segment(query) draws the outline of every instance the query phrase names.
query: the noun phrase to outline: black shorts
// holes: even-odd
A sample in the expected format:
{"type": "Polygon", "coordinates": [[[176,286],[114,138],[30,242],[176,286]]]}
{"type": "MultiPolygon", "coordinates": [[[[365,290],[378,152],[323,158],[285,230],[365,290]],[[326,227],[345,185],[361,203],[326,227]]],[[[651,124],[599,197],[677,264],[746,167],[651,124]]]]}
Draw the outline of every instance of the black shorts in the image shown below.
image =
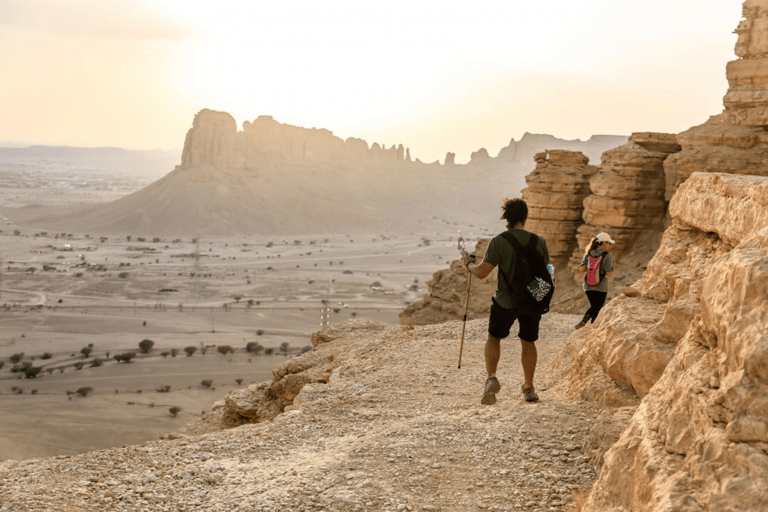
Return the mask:
{"type": "Polygon", "coordinates": [[[541,315],[530,315],[518,314],[517,310],[504,308],[499,305],[492,298],[488,331],[493,336],[499,339],[503,339],[509,336],[511,328],[516,319],[519,323],[519,330],[518,337],[523,340],[529,342],[535,342],[538,338],[539,324],[541,319],[541,315]]]}

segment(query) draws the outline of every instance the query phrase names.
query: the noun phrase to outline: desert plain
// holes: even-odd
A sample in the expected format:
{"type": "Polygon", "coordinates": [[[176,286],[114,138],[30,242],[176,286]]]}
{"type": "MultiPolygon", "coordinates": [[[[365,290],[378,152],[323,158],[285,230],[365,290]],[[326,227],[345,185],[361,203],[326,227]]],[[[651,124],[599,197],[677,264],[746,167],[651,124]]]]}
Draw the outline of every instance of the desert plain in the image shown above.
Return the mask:
{"type": "Polygon", "coordinates": [[[144,442],[173,432],[206,413],[231,390],[270,380],[273,368],[309,347],[311,334],[323,326],[358,317],[396,325],[400,311],[423,295],[427,279],[458,256],[456,238],[459,221],[403,222],[401,232],[371,233],[330,232],[307,235],[257,235],[221,237],[157,236],[152,233],[55,232],[14,222],[15,212],[107,202],[133,192],[162,176],[162,169],[140,175],[123,174],[118,182],[109,179],[115,171],[64,172],[55,167],[42,174],[6,165],[0,184],[0,259],[0,460],[55,456],[144,442]],[[153,342],[145,354],[139,345],[144,339],[153,342]],[[134,352],[128,363],[114,357],[134,352]]]}

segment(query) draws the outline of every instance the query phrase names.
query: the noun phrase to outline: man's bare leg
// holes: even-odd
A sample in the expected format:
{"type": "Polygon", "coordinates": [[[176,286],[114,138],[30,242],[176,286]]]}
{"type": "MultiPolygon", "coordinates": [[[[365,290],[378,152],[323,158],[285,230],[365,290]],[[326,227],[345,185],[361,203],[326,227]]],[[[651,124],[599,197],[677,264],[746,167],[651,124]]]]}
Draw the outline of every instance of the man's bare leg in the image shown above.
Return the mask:
{"type": "Polygon", "coordinates": [[[485,347],[485,359],[488,376],[485,386],[483,396],[481,400],[481,404],[486,405],[493,405],[496,401],[495,395],[500,389],[500,385],[496,377],[496,373],[500,357],[500,339],[489,334],[487,340],[485,347]]]}
{"type": "Polygon", "coordinates": [[[534,375],[537,362],[537,351],[535,343],[520,339],[521,345],[521,361],[524,373],[526,388],[533,386],[534,375]]]}
{"type": "Polygon", "coordinates": [[[499,339],[489,334],[488,335],[485,347],[485,360],[487,375],[491,377],[496,377],[497,368],[500,358],[500,339],[499,339]]]}
{"type": "Polygon", "coordinates": [[[525,382],[523,388],[523,392],[526,396],[526,401],[533,401],[538,400],[538,397],[533,390],[533,383],[535,370],[537,362],[537,350],[534,342],[530,342],[520,339],[521,345],[521,362],[523,367],[525,382]],[[526,390],[531,390],[530,394],[526,394],[526,390]]]}

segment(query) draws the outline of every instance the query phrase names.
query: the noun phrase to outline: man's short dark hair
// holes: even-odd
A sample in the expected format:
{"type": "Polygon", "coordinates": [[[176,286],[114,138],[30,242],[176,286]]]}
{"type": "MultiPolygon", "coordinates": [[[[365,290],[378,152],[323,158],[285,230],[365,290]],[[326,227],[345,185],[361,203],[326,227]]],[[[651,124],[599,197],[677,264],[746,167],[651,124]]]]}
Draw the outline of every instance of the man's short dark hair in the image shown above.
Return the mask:
{"type": "Polygon", "coordinates": [[[525,223],[528,215],[528,208],[526,202],[520,198],[516,198],[512,199],[505,199],[502,205],[503,212],[501,218],[506,220],[508,223],[510,228],[519,223],[525,223]]]}

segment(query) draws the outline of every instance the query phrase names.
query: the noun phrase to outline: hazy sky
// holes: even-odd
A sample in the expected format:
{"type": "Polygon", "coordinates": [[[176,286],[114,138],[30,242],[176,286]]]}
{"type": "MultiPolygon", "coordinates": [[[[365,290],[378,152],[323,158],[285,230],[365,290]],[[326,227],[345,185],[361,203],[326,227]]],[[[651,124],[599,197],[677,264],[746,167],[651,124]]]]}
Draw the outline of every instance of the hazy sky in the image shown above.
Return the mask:
{"type": "Polygon", "coordinates": [[[458,163],[467,161],[471,152],[483,147],[493,156],[513,138],[518,140],[525,132],[548,133],[566,139],[584,139],[593,134],[629,134],[634,131],[680,132],[722,111],[722,98],[727,90],[725,63],[734,59],[735,29],[741,19],[742,0],[546,0],[437,1],[279,0],[0,0],[0,139],[55,145],[114,146],[136,149],[181,147],[195,113],[204,108],[228,111],[239,124],[265,114],[287,124],[328,129],[341,138],[357,137],[387,145],[404,143],[413,156],[429,163],[455,151],[458,163]]]}

